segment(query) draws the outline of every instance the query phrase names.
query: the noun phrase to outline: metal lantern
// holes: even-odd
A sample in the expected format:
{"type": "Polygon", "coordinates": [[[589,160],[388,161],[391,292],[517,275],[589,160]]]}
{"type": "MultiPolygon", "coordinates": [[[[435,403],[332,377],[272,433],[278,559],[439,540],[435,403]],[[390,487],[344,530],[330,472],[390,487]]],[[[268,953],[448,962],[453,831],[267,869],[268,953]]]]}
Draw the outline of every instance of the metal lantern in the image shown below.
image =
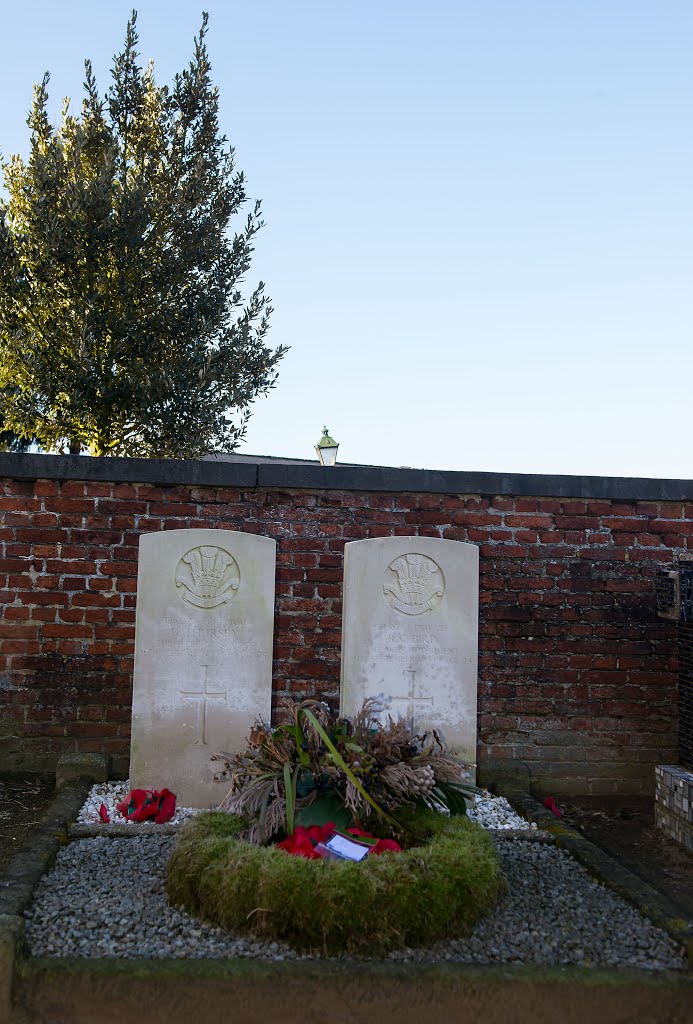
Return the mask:
{"type": "Polygon", "coordinates": [[[335,440],[331,438],[328,432],[328,428],[324,426],[322,436],[315,447],[320,463],[324,466],[334,466],[336,459],[339,445],[335,440]]]}

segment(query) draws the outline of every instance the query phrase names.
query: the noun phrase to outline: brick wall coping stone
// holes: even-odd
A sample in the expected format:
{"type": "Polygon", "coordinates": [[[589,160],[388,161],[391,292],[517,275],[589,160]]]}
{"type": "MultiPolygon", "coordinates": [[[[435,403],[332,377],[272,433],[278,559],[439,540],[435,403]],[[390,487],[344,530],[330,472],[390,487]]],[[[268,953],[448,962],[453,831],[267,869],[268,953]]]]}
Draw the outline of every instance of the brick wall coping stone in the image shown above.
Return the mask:
{"type": "Polygon", "coordinates": [[[693,501],[693,480],[452,471],[349,465],[330,467],[298,463],[235,462],[208,460],[185,460],[0,453],[0,476],[17,479],[79,480],[90,481],[137,482],[168,486],[201,486],[329,490],[532,496],[563,498],[662,501],[693,501]]]}

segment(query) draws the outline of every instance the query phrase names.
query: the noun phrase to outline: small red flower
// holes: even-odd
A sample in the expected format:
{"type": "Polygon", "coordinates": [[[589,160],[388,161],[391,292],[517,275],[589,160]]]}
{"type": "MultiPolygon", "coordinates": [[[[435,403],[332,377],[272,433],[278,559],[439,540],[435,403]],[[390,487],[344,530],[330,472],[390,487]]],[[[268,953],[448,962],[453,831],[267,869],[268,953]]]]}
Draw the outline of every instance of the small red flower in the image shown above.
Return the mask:
{"type": "Polygon", "coordinates": [[[379,839],[378,843],[373,848],[370,853],[378,855],[386,852],[402,852],[402,847],[395,841],[391,839],[379,839]]]}
{"type": "MultiPolygon", "coordinates": [[[[389,839],[379,839],[377,843],[371,848],[370,853],[378,855],[384,852],[402,852],[402,847],[396,841],[389,839]]],[[[358,828],[349,828],[347,832],[357,837],[374,838],[370,833],[358,828]]]]}
{"type": "MultiPolygon", "coordinates": [[[[176,806],[176,796],[165,787],[158,793],[158,809],[154,819],[156,823],[161,824],[169,821],[174,817],[176,806]]],[[[156,797],[156,793],[152,794],[156,797]]]]}
{"type": "Polygon", "coordinates": [[[546,798],[543,802],[544,806],[548,809],[552,811],[555,815],[560,817],[564,814],[557,805],[555,799],[555,797],[551,795],[546,798]]]}
{"type": "MultiPolygon", "coordinates": [[[[309,833],[314,829],[320,832],[318,827],[314,826],[309,830],[302,826],[297,826],[292,834],[283,841],[277,844],[277,848],[296,856],[302,856],[308,859],[320,859],[320,855],[315,852],[314,847],[315,843],[313,842],[309,833]]],[[[320,841],[319,835],[315,842],[320,841]]]]}

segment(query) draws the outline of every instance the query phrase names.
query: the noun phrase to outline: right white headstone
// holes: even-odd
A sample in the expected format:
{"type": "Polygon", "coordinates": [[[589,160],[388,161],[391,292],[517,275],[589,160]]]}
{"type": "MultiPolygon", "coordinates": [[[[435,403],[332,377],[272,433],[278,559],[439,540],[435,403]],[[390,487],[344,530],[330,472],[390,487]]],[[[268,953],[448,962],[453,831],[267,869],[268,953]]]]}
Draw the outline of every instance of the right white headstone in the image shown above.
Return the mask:
{"type": "Polygon", "coordinates": [[[433,727],[444,737],[447,747],[469,765],[476,764],[479,553],[474,544],[424,537],[393,537],[352,542],[345,544],[341,687],[341,714],[353,715],[367,697],[376,698],[384,705],[383,717],[404,718],[418,734],[433,727]]]}

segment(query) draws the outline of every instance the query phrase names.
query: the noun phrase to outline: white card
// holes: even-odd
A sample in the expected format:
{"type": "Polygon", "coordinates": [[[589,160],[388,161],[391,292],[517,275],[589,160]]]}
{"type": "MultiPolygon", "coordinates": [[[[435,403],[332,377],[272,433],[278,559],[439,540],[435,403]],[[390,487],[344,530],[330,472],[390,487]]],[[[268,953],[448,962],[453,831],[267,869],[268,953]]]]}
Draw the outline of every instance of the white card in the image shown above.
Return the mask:
{"type": "Polygon", "coordinates": [[[325,845],[334,855],[340,858],[356,861],[362,860],[369,853],[369,847],[350,840],[338,834],[334,834],[325,845]]]}

